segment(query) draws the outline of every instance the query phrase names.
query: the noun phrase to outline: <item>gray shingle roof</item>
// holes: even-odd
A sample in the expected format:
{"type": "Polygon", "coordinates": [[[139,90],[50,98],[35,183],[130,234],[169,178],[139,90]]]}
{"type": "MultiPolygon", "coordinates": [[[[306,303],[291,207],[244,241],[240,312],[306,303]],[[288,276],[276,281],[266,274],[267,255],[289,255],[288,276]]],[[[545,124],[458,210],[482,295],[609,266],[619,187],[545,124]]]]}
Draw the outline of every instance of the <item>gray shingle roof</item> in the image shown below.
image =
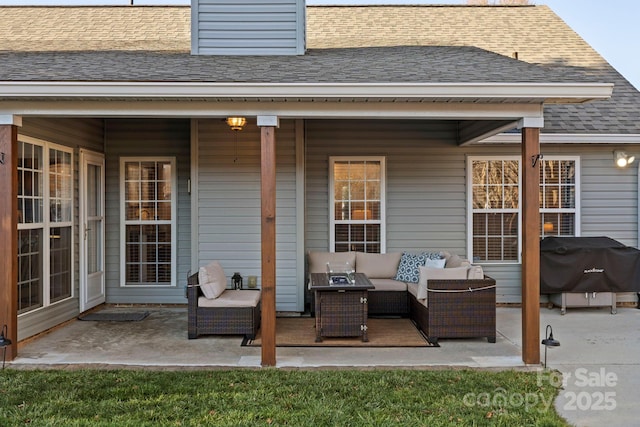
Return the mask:
{"type": "Polygon", "coordinates": [[[195,56],[180,52],[103,51],[79,52],[0,52],[0,81],[147,81],[313,83],[401,83],[424,82],[444,83],[461,82],[527,82],[570,82],[589,78],[583,69],[566,67],[558,70],[551,70],[512,59],[474,47],[453,46],[412,46],[408,47],[385,47],[318,49],[309,50],[305,56],[195,56]]]}
{"type": "Polygon", "coordinates": [[[545,132],[562,133],[607,133],[640,134],[640,93],[547,6],[488,7],[484,6],[393,6],[345,7],[328,6],[307,8],[307,44],[308,48],[355,46],[418,45],[474,46],[506,56],[512,56],[516,51],[520,61],[543,66],[549,69],[562,69],[567,67],[583,71],[601,81],[615,84],[612,99],[580,105],[550,105],[545,107],[545,132]]]}
{"type": "Polygon", "coordinates": [[[295,82],[546,82],[595,81],[616,83],[613,99],[583,105],[547,106],[545,132],[640,133],[640,94],[600,56],[547,7],[398,6],[338,7],[307,7],[307,54],[303,56],[247,57],[190,56],[190,9],[186,7],[0,7],[0,80],[57,80],[295,82]],[[516,51],[520,60],[511,59],[516,51]]]}

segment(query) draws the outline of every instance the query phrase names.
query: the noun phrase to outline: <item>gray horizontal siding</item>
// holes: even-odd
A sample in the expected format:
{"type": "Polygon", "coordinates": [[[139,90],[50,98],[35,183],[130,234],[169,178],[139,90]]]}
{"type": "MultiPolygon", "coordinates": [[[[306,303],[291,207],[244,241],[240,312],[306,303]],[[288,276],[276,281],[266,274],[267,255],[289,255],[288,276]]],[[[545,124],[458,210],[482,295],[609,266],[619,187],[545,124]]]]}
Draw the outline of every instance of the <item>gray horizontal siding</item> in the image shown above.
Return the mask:
{"type": "MultiPolygon", "coordinates": [[[[234,134],[222,120],[198,120],[197,188],[198,192],[198,267],[214,260],[219,261],[229,278],[236,270],[245,278],[250,275],[261,276],[261,254],[260,129],[251,123],[241,131],[234,134]]],[[[296,156],[294,121],[282,121],[275,134],[277,162],[276,185],[276,309],[280,311],[302,311],[302,303],[298,299],[297,266],[298,262],[296,224],[296,156]]]]}
{"type": "Polygon", "coordinates": [[[304,53],[304,0],[240,0],[230,1],[208,0],[198,0],[192,7],[192,51],[197,54],[218,55],[292,55],[304,53]]]}
{"type": "Polygon", "coordinates": [[[77,316],[79,312],[79,220],[79,204],[78,200],[79,190],[79,149],[87,149],[98,152],[103,152],[103,120],[99,119],[40,118],[27,117],[23,118],[23,126],[18,129],[20,134],[53,143],[74,148],[73,154],[74,168],[74,200],[73,211],[74,215],[73,234],[74,249],[73,258],[73,297],[42,309],[19,316],[18,321],[18,339],[22,340],[39,333],[77,316]]]}
{"type": "Polygon", "coordinates": [[[434,249],[447,250],[463,253],[466,247],[464,152],[453,147],[455,138],[455,125],[445,122],[393,121],[356,121],[307,121],[306,224],[306,248],[310,250],[327,250],[329,245],[328,178],[329,156],[377,155],[386,156],[387,180],[387,251],[434,249]]]}
{"type": "MultiPolygon", "coordinates": [[[[328,165],[329,156],[359,155],[386,155],[387,179],[387,251],[447,250],[466,256],[467,239],[466,174],[466,156],[471,155],[520,155],[520,145],[490,145],[462,147],[455,146],[455,127],[448,122],[392,121],[346,121],[312,120],[307,122],[306,153],[306,183],[305,250],[327,250],[329,246],[328,165]]],[[[581,236],[606,235],[634,247],[638,247],[638,168],[618,169],[613,165],[612,146],[596,145],[564,144],[566,145],[542,145],[543,154],[579,155],[581,162],[581,236]]],[[[517,264],[501,265],[484,265],[485,272],[495,278],[498,284],[497,299],[504,303],[519,303],[521,299],[521,266],[517,264]]],[[[619,301],[636,301],[633,294],[619,294],[619,301]]],[[[626,151],[640,153],[640,145],[625,147],[626,151]]]]}
{"type": "Polygon", "coordinates": [[[190,197],[188,193],[188,181],[190,174],[190,120],[177,119],[173,120],[163,119],[113,119],[106,122],[106,303],[186,303],[184,288],[191,263],[191,216],[190,197]],[[176,158],[177,178],[177,283],[170,287],[146,287],[142,286],[130,287],[122,287],[120,281],[120,255],[120,159],[124,156],[171,156],[176,158]]]}

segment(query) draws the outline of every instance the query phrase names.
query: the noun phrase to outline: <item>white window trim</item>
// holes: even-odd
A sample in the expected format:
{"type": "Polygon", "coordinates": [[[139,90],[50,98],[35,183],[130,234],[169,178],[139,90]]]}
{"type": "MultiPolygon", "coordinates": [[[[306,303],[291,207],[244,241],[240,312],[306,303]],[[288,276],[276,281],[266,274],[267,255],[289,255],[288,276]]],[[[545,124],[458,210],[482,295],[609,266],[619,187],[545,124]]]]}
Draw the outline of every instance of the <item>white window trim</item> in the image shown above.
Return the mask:
{"type": "Polygon", "coordinates": [[[129,156],[120,158],[120,171],[119,175],[120,185],[120,194],[119,198],[120,210],[119,216],[120,228],[120,287],[133,288],[164,288],[177,286],[177,204],[178,200],[177,189],[177,180],[176,157],[168,156],[129,156]],[[134,222],[125,220],[126,207],[125,204],[125,170],[124,166],[125,162],[143,162],[141,161],[170,162],[172,171],[171,182],[171,192],[172,196],[171,203],[171,283],[166,285],[155,284],[151,285],[147,284],[126,284],[126,225],[134,222]]]}
{"type": "Polygon", "coordinates": [[[375,161],[380,162],[381,169],[380,174],[380,221],[380,253],[386,253],[386,156],[329,156],[329,185],[328,189],[329,213],[329,226],[330,232],[329,251],[335,252],[335,227],[336,221],[334,207],[334,166],[336,162],[343,161],[375,161]]]}
{"type": "MultiPolygon", "coordinates": [[[[518,160],[518,187],[519,185],[518,195],[519,203],[518,208],[518,212],[520,220],[518,226],[518,261],[481,261],[477,263],[485,265],[513,265],[522,263],[522,229],[521,225],[522,213],[522,207],[520,202],[522,201],[522,161],[521,156],[513,156],[487,155],[485,156],[467,156],[467,255],[470,260],[473,260],[473,195],[472,190],[473,186],[472,165],[472,161],[503,160],[518,160]]],[[[575,236],[579,237],[581,233],[581,165],[579,156],[571,155],[545,155],[543,160],[570,160],[575,161],[576,169],[576,183],[575,188],[576,192],[575,209],[565,209],[566,212],[575,212],[575,236]]],[[[544,209],[541,208],[539,213],[552,212],[556,213],[564,210],[552,209],[544,209]]]]}
{"type": "Polygon", "coordinates": [[[540,208],[540,213],[575,213],[575,221],[574,225],[575,229],[575,237],[580,237],[581,233],[581,169],[580,156],[562,155],[545,155],[542,160],[545,161],[574,161],[576,169],[575,196],[575,208],[546,209],[540,208]]]}
{"type": "Polygon", "coordinates": [[[18,230],[37,229],[43,229],[42,259],[43,263],[42,269],[43,283],[43,297],[42,306],[22,313],[18,317],[30,315],[34,313],[65,302],[75,297],[75,204],[75,165],[74,152],[73,148],[60,145],[40,139],[18,134],[17,141],[40,146],[42,147],[43,177],[43,213],[42,222],[36,223],[18,223],[18,230]],[[71,174],[71,192],[72,196],[71,211],[71,221],[50,223],[50,198],[49,153],[50,149],[66,152],[70,154],[72,171],[71,174]],[[51,228],[61,228],[64,227],[71,227],[71,261],[71,291],[70,296],[55,302],[51,303],[50,261],[51,257],[50,241],[50,237],[51,228]]]}
{"type": "MultiPolygon", "coordinates": [[[[472,165],[474,161],[488,161],[492,160],[511,161],[518,161],[518,199],[519,201],[517,210],[501,210],[504,212],[517,212],[520,220],[518,222],[518,259],[513,261],[484,261],[475,262],[485,265],[512,265],[521,263],[522,244],[521,233],[521,217],[522,219],[521,202],[522,177],[521,168],[521,160],[520,156],[513,156],[487,155],[485,156],[467,156],[467,256],[473,263],[473,216],[474,212],[473,205],[473,182],[472,165]]],[[[476,210],[479,212],[487,212],[484,210],[476,210]]]]}

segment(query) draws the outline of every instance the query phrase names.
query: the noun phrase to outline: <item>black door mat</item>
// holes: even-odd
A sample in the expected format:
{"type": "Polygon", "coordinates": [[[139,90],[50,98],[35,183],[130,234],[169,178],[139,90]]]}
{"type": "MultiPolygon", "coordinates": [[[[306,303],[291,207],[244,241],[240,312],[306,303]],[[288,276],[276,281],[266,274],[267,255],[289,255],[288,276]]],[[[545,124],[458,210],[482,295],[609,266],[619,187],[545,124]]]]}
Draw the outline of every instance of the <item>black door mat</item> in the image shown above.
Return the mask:
{"type": "Polygon", "coordinates": [[[150,314],[147,310],[146,312],[102,312],[90,313],[86,315],[79,317],[79,320],[90,321],[102,321],[123,322],[127,322],[140,321],[146,318],[150,314]]]}

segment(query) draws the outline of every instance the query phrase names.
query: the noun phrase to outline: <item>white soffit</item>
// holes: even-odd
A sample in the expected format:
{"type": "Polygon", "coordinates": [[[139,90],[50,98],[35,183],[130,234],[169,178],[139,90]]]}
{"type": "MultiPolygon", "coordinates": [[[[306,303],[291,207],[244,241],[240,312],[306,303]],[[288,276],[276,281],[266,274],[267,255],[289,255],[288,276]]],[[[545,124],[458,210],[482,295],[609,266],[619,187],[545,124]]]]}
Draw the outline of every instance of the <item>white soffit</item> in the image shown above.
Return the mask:
{"type": "Polygon", "coordinates": [[[253,100],[260,99],[283,100],[292,99],[311,100],[315,99],[346,100],[371,99],[382,100],[424,100],[431,101],[448,100],[505,101],[559,103],[579,103],[610,98],[614,84],[602,83],[334,83],[221,83],[199,82],[37,82],[1,81],[0,86],[0,98],[23,99],[44,99],[48,98],[83,99],[211,99],[253,100]]]}

